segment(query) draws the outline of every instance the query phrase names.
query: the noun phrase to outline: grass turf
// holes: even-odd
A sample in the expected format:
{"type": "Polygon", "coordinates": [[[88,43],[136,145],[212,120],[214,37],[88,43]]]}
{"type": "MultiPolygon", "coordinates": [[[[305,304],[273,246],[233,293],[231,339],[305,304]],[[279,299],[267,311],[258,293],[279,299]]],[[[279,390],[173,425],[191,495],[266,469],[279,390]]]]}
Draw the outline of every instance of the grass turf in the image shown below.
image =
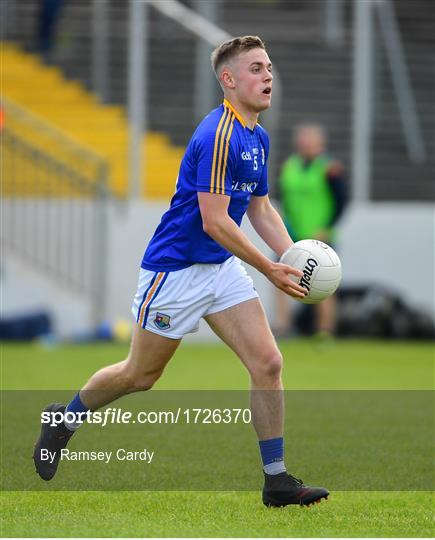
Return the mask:
{"type": "MultiPolygon", "coordinates": [[[[2,536],[19,537],[39,536],[80,537],[224,536],[288,537],[295,536],[321,537],[360,536],[433,536],[432,496],[426,492],[334,492],[330,501],[309,509],[294,507],[267,510],[263,507],[257,492],[17,492],[4,492],[2,496],[2,536]]],[[[280,343],[285,359],[284,382],[287,389],[431,389],[433,385],[433,347],[429,344],[343,341],[324,348],[310,340],[280,343]]],[[[2,389],[78,389],[88,376],[101,366],[117,361],[126,354],[126,345],[62,346],[49,351],[38,345],[3,345],[2,350],[2,389]]],[[[188,344],[179,350],[156,387],[162,389],[245,389],[249,385],[246,373],[232,353],[222,346],[188,344]]]]}
{"type": "Polygon", "coordinates": [[[261,503],[257,493],[247,492],[238,493],[230,492],[211,493],[207,492],[150,492],[146,493],[130,492],[66,492],[57,494],[33,492],[29,493],[5,493],[2,497],[5,522],[4,533],[9,537],[49,536],[94,537],[306,537],[397,537],[433,536],[433,498],[427,493],[383,492],[338,492],[331,495],[330,500],[310,508],[290,507],[279,509],[266,509],[261,503]]]}
{"type": "MultiPolygon", "coordinates": [[[[320,389],[324,390],[345,389],[351,390],[362,389],[432,389],[434,349],[432,343],[404,342],[364,341],[346,340],[323,344],[311,339],[292,341],[281,341],[280,346],[284,359],[283,381],[286,389],[320,389]]],[[[95,370],[125,358],[129,346],[121,344],[108,344],[66,345],[49,349],[36,343],[31,345],[3,344],[1,351],[1,388],[9,389],[79,389],[95,370]]],[[[222,345],[194,344],[182,344],[168,365],[163,376],[155,385],[156,389],[246,389],[250,386],[247,374],[240,362],[228,348],[222,345]]]]}

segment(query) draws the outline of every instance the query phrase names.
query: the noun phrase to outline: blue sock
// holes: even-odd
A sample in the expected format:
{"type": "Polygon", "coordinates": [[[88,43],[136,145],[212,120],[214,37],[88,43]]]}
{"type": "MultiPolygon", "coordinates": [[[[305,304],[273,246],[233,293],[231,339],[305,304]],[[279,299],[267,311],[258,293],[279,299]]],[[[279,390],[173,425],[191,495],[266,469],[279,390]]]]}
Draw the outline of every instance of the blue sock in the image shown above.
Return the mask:
{"type": "Polygon", "coordinates": [[[259,441],[260,450],[262,458],[264,472],[268,474],[274,475],[287,471],[284,462],[284,441],[282,436],[277,438],[259,441]]]}
{"type": "MultiPolygon", "coordinates": [[[[85,413],[89,411],[89,409],[82,401],[78,392],[70,403],[66,406],[65,413],[71,412],[76,414],[78,418],[74,421],[68,418],[64,419],[64,423],[66,427],[70,430],[75,431],[83,422],[79,422],[79,417],[80,413],[85,413]]],[[[82,414],[82,418],[84,419],[86,415],[82,414]]]]}

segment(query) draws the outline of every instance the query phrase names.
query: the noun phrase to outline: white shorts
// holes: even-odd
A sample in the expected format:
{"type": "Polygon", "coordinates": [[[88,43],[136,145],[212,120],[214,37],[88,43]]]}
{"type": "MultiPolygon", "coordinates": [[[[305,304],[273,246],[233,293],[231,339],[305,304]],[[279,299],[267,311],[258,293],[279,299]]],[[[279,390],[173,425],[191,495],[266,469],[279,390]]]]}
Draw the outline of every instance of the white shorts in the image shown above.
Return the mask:
{"type": "Polygon", "coordinates": [[[181,339],[185,334],[197,332],[199,326],[199,322],[202,317],[221,311],[252,298],[258,298],[258,294],[253,286],[253,282],[238,258],[233,256],[221,264],[197,264],[181,270],[169,272],[156,272],[144,269],[140,269],[138,288],[133,303],[132,312],[140,326],[152,332],[174,339],[181,339]]]}

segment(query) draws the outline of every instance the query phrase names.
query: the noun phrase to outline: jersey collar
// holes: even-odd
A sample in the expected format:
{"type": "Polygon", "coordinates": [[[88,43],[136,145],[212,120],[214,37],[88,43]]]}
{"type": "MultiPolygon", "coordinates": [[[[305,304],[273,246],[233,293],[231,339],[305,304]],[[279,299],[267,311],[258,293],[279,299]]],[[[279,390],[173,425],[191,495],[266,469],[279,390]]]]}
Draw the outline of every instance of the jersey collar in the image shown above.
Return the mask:
{"type": "Polygon", "coordinates": [[[244,128],[248,127],[247,126],[247,124],[243,118],[233,106],[225,97],[223,103],[223,104],[233,112],[235,116],[239,121],[244,128]]]}

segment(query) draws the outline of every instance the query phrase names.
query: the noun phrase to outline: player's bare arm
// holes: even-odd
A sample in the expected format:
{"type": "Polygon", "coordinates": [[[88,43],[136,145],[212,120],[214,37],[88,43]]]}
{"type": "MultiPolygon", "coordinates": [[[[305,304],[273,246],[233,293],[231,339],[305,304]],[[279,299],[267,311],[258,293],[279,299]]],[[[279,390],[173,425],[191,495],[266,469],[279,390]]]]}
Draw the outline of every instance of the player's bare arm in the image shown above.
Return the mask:
{"type": "Polygon", "coordinates": [[[248,207],[247,214],[251,223],[255,230],[270,248],[280,257],[293,243],[293,241],[287,231],[281,217],[271,203],[268,195],[262,196],[252,196],[248,207]]]}
{"type": "Polygon", "coordinates": [[[200,210],[203,222],[204,231],[212,238],[226,249],[264,274],[275,286],[291,296],[298,298],[303,298],[307,290],[293,282],[289,279],[288,274],[292,274],[300,277],[303,273],[287,265],[273,262],[262,254],[252,243],[227,213],[230,200],[230,196],[199,192],[198,197],[200,210]]]}

